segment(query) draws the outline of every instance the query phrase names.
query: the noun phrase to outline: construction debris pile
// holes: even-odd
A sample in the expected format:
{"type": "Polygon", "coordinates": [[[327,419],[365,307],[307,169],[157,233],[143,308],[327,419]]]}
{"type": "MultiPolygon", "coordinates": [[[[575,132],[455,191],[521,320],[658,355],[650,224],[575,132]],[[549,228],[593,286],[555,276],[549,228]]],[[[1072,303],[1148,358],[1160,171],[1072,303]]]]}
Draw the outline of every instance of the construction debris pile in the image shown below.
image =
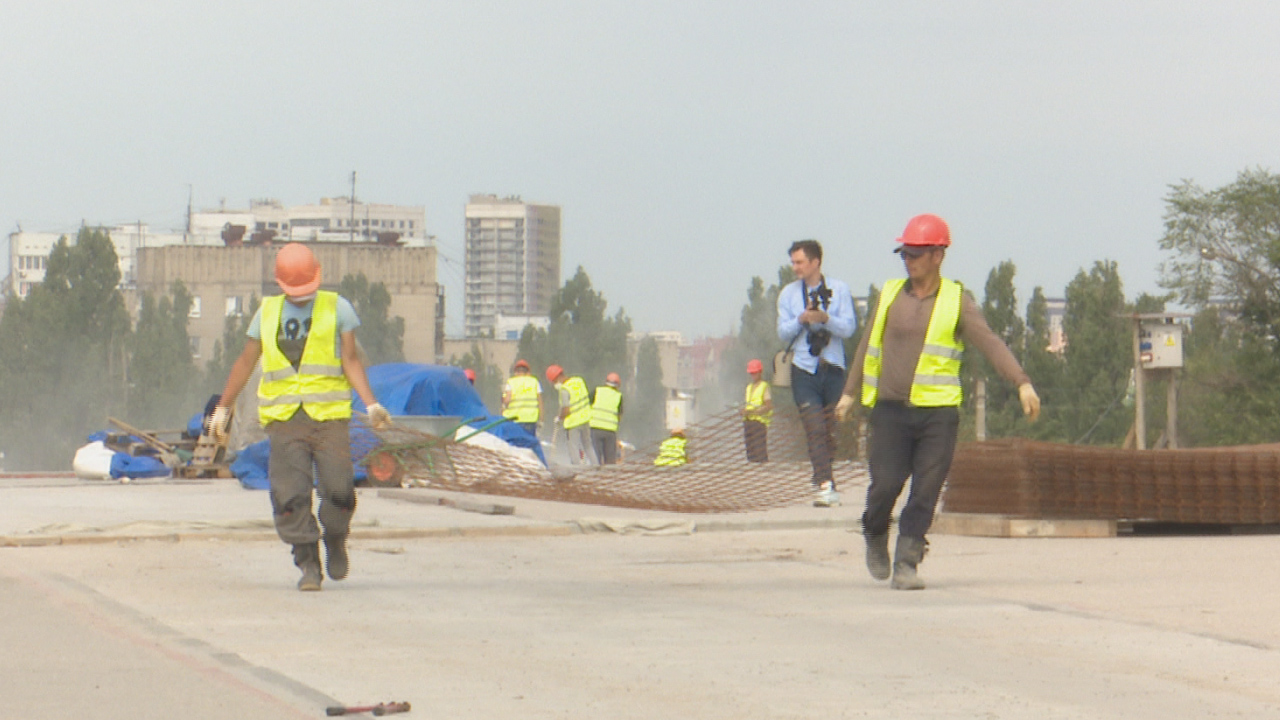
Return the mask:
{"type": "Polygon", "coordinates": [[[1032,518],[1069,518],[1215,524],[1280,524],[1280,444],[1217,448],[1140,451],[1009,439],[959,445],[943,499],[946,512],[993,513],[1032,518]]]}
{"type": "MultiPolygon", "coordinates": [[[[733,409],[686,428],[688,463],[677,467],[654,466],[657,445],[634,452],[617,465],[549,469],[515,455],[473,443],[474,437],[458,442],[474,432],[467,426],[451,437],[439,437],[401,425],[354,436],[376,438],[366,447],[353,448],[374,484],[429,487],[437,489],[620,507],[694,513],[748,512],[810,502],[814,492],[803,427],[794,408],[778,408],[769,431],[769,460],[766,464],[746,462],[741,416],[733,409]]],[[[852,461],[852,447],[839,450],[834,474],[841,491],[866,484],[865,466],[852,461]]]]}

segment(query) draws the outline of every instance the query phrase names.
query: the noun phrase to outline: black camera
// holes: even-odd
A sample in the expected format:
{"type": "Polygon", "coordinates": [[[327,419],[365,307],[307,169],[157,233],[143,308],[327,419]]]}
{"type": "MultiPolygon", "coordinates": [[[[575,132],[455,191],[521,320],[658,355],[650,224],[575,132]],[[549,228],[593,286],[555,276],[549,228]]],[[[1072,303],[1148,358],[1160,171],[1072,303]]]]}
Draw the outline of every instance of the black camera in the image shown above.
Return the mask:
{"type": "Polygon", "coordinates": [[[807,334],[810,355],[819,356],[830,342],[832,336],[830,331],[822,328],[821,330],[811,331],[807,334]]]}

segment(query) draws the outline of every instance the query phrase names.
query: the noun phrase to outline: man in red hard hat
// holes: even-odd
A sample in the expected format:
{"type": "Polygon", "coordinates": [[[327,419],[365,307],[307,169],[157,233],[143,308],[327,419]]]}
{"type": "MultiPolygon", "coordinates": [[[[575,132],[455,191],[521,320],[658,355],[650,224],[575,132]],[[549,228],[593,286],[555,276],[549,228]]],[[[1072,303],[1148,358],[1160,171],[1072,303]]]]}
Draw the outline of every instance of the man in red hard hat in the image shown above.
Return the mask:
{"type": "Polygon", "coordinates": [[[618,460],[618,445],[617,432],[623,410],[623,397],[620,389],[621,377],[616,373],[611,372],[607,375],[605,385],[597,386],[591,393],[591,414],[589,423],[592,446],[596,457],[600,464],[616,464],[618,460]]]}
{"type": "Polygon", "coordinates": [[[347,537],[356,502],[350,449],[349,428],[353,388],[365,404],[370,424],[377,429],[391,422],[389,413],[376,400],[360,358],[354,331],[360,322],[351,303],[334,292],[319,290],[322,269],[311,250],[303,244],[289,242],[276,253],[275,277],[284,294],[265,298],[251,322],[244,350],[234,363],[218,404],[209,421],[211,433],[224,439],[231,409],[261,358],[263,375],[258,387],[258,415],[270,442],[269,479],[274,522],[279,537],[292,546],[294,561],[303,573],[297,588],[306,591],[320,591],[323,575],[318,546],[323,538],[329,578],[340,581],[348,575],[347,537]],[[313,484],[319,495],[319,523],[312,511],[313,484]]]}
{"type": "Polygon", "coordinates": [[[957,282],[941,277],[941,265],[951,241],[948,225],[939,216],[926,214],[912,218],[898,241],[907,276],[886,281],[872,314],[872,325],[861,339],[836,413],[843,419],[859,400],[870,412],[869,469],[871,477],[863,519],[867,569],[877,581],[892,578],[891,588],[913,590],[925,587],[916,572],[927,546],[925,537],[952,461],[959,423],[962,354],[967,347],[979,349],[1001,376],[1018,387],[1023,411],[1033,422],[1038,416],[1041,404],[1029,378],[1002,340],[991,331],[973,297],[957,282]],[[901,513],[894,557],[890,565],[888,538],[891,513],[908,477],[912,478],[909,497],[901,513]]]}
{"type": "Polygon", "coordinates": [[[770,384],[763,378],[764,365],[760,359],[751,359],[747,364],[747,371],[752,380],[746,387],[744,404],[739,413],[743,418],[744,441],[748,462],[768,463],[767,440],[768,428],[771,423],[773,412],[770,384]]]}
{"type": "Polygon", "coordinates": [[[523,359],[519,359],[513,365],[512,374],[505,385],[502,397],[503,416],[511,419],[536,438],[538,434],[538,427],[543,411],[542,387],[537,378],[531,374],[529,363],[523,359]]]}
{"type": "Polygon", "coordinates": [[[569,460],[571,465],[596,465],[597,461],[592,444],[590,431],[591,407],[590,395],[584,380],[579,376],[568,377],[561,366],[552,364],[546,369],[546,378],[559,392],[560,413],[559,418],[568,440],[569,460]]]}
{"type": "Polygon", "coordinates": [[[476,374],[474,370],[470,368],[464,368],[464,375],[467,379],[470,385],[474,386],[476,379],[476,374]]]}

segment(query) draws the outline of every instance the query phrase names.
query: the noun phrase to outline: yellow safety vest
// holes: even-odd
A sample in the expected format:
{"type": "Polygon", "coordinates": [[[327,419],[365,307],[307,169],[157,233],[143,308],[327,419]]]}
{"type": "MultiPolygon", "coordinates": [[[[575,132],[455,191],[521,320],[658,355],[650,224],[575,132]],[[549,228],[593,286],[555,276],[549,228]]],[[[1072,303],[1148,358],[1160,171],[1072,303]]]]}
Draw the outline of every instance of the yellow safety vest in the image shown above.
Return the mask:
{"type": "Polygon", "coordinates": [[[608,385],[596,387],[596,398],[591,410],[590,428],[616,432],[619,424],[619,411],[622,400],[622,394],[616,389],[608,385]]]}
{"type": "MultiPolygon", "coordinates": [[[[943,279],[937,294],[909,395],[910,404],[917,407],[959,406],[963,398],[960,376],[961,363],[964,344],[954,335],[961,313],[963,288],[960,283],[943,279]]],[[[861,401],[864,406],[873,407],[877,400],[878,382],[883,361],[881,355],[888,309],[905,285],[906,279],[893,279],[886,283],[880,297],[864,361],[861,401]]]]}
{"type": "Polygon", "coordinates": [[[762,423],[766,427],[771,424],[772,410],[764,412],[759,411],[764,404],[766,393],[770,387],[767,381],[762,380],[748,385],[745,392],[745,419],[762,423]]]}
{"type": "Polygon", "coordinates": [[[351,418],[351,386],[346,377],[336,351],[338,294],[330,291],[319,291],[314,301],[310,327],[298,368],[294,368],[278,345],[278,336],[285,299],[283,295],[264,298],[260,320],[260,334],[262,345],[262,377],[258,387],[259,419],[262,425],[290,419],[301,406],[313,420],[322,421],[351,418]]]}
{"type": "Polygon", "coordinates": [[[580,377],[572,377],[563,382],[563,387],[569,392],[569,415],[563,420],[563,426],[567,430],[589,423],[591,417],[590,396],[584,380],[580,377]]]}
{"type": "Polygon", "coordinates": [[[539,384],[537,379],[531,375],[516,375],[509,378],[507,384],[511,391],[510,399],[503,414],[505,417],[514,419],[516,423],[535,423],[539,421],[539,384]]]}
{"type": "Polygon", "coordinates": [[[687,463],[686,447],[687,443],[687,438],[673,436],[663,441],[659,448],[659,453],[654,462],[654,466],[680,466],[687,463]]]}

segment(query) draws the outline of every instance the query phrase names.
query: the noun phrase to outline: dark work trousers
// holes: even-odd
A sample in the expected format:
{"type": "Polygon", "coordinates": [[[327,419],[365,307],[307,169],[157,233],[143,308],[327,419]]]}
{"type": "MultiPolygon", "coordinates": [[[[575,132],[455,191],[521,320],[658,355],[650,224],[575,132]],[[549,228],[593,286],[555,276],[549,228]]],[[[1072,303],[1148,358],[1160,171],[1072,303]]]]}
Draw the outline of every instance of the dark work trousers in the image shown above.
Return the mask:
{"type": "Polygon", "coordinates": [[[538,436],[538,425],[537,421],[532,423],[518,423],[519,426],[525,430],[536,439],[538,436]]]}
{"type": "Polygon", "coordinates": [[[757,463],[768,463],[768,455],[767,442],[768,428],[764,423],[754,420],[744,419],[743,424],[745,449],[748,462],[757,463]]]}
{"type": "Polygon", "coordinates": [[[813,468],[813,483],[816,487],[825,482],[831,482],[833,491],[835,487],[832,471],[832,465],[835,447],[835,432],[836,422],[834,410],[842,394],[845,377],[845,369],[821,361],[815,373],[809,373],[794,365],[791,369],[792,392],[805,432],[809,455],[813,468]]]}
{"type": "Polygon", "coordinates": [[[264,428],[270,442],[269,469],[270,495],[275,525],[280,538],[288,544],[304,544],[318,541],[322,534],[313,511],[313,486],[320,494],[319,521],[328,536],[347,536],[356,501],[347,420],[314,421],[300,408],[288,421],[270,423],[264,428]]]}
{"type": "Polygon", "coordinates": [[[617,464],[618,459],[617,432],[596,428],[591,428],[590,432],[594,451],[598,460],[601,465],[617,464]]]}
{"type": "Polygon", "coordinates": [[[920,408],[892,402],[878,402],[870,412],[869,435],[869,465],[870,481],[862,523],[865,535],[880,535],[888,531],[893,508],[908,477],[912,478],[910,492],[899,521],[899,535],[923,539],[931,526],[936,505],[950,468],[956,444],[959,420],[958,409],[954,407],[920,408]]]}

